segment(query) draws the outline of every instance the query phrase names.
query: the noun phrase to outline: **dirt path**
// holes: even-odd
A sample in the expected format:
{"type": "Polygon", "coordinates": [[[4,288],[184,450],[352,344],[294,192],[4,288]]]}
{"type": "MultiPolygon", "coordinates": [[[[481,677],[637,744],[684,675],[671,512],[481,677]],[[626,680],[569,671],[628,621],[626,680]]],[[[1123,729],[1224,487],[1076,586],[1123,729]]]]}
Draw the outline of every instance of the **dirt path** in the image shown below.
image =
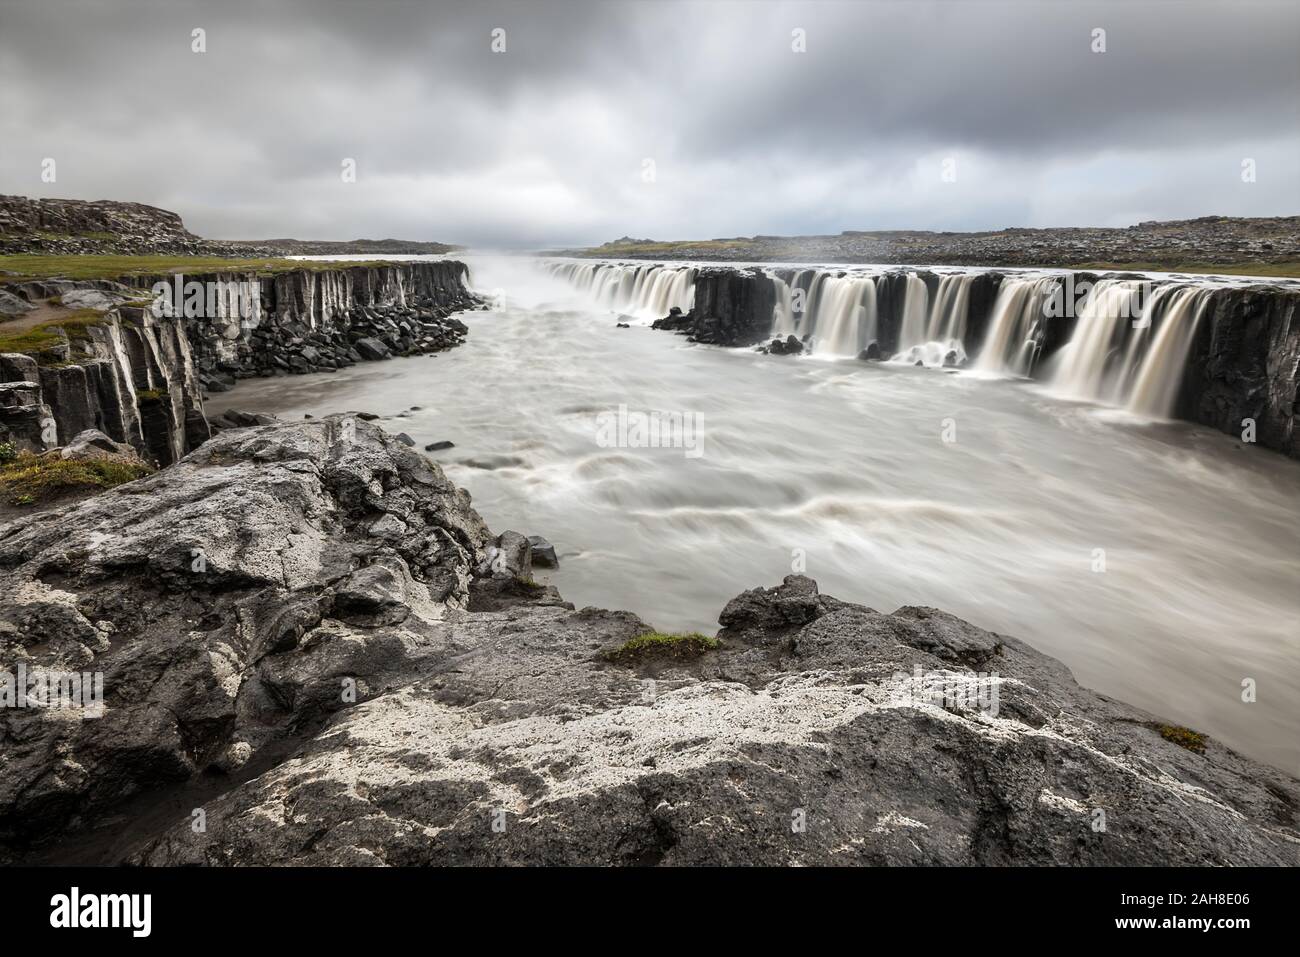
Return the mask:
{"type": "Polygon", "coordinates": [[[36,308],[20,316],[0,320],[0,334],[13,334],[27,331],[43,323],[55,321],[68,315],[74,311],[59,305],[43,302],[35,304],[36,308]]]}

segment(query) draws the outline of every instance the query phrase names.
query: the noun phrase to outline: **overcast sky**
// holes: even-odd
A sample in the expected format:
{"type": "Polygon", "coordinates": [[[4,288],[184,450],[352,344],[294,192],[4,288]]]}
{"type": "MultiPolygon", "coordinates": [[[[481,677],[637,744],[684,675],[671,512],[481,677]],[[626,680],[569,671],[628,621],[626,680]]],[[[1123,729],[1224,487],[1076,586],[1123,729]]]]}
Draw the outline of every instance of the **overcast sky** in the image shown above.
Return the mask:
{"type": "Polygon", "coordinates": [[[1011,2],[622,2],[295,2],[226,3],[0,0],[0,193],[142,201],[180,212],[191,230],[213,238],[409,238],[505,247],[599,243],[625,234],[665,239],[893,228],[964,230],[1013,226],[1112,225],[1213,214],[1300,215],[1300,3],[1042,0],[1011,2]],[[40,181],[45,157],[57,161],[57,182],[40,181]],[[206,53],[191,52],[193,29],[206,30],[206,53]],[[341,180],[346,157],[356,160],[356,183],[341,180]],[[505,53],[491,50],[496,27],[505,30],[505,53]],[[1095,28],[1105,29],[1105,53],[1093,52],[1095,28]],[[1255,182],[1242,182],[1244,159],[1254,159],[1255,182]],[[793,51],[795,29],[804,31],[806,52],[793,51]]]}

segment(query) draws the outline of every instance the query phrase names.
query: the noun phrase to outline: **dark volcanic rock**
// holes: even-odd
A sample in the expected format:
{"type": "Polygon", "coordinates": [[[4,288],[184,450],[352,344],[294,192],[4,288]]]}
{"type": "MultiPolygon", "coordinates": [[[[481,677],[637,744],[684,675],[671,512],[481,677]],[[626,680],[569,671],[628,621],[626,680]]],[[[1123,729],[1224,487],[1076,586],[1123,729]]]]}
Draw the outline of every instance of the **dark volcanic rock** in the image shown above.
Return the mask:
{"type": "Polygon", "coordinates": [[[695,276],[695,300],[691,312],[683,317],[675,307],[668,317],[653,322],[653,328],[685,332],[692,341],[725,346],[743,346],[757,344],[769,335],[776,301],[776,287],[772,279],[759,270],[703,269],[695,276]]]}
{"type": "Polygon", "coordinates": [[[631,613],[572,608],[527,579],[533,549],[515,532],[492,539],[462,493],[428,460],[352,416],[229,430],[162,473],[73,506],[0,526],[0,672],[23,667],[103,672],[103,717],[6,708],[0,757],[0,860],[174,864],[1298,864],[1300,782],[1242,758],[1209,739],[1195,752],[1163,738],[1154,717],[1079,688],[1062,665],[1019,642],[925,607],[886,614],[824,596],[807,577],[738,595],[722,612],[722,646],[698,658],[615,665],[607,655],[650,627],[631,613]],[[207,828],[196,834],[190,808],[203,808],[207,828]]]}
{"type": "Polygon", "coordinates": [[[534,566],[553,568],[558,567],[558,558],[554,547],[546,538],[539,536],[529,536],[528,540],[530,547],[531,562],[534,566]]]}

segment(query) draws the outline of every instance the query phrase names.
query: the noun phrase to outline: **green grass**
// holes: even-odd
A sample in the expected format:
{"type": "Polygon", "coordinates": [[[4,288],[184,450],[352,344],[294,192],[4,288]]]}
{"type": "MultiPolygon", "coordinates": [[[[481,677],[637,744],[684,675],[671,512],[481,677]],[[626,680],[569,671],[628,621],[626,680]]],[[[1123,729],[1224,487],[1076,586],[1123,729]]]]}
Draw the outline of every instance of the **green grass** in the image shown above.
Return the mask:
{"type": "Polygon", "coordinates": [[[1289,261],[1258,263],[1245,262],[1228,264],[1204,262],[1091,262],[1061,267],[1075,270],[1192,273],[1202,273],[1270,278],[1300,278],[1300,261],[1289,261]]]}
{"type": "Polygon", "coordinates": [[[1155,724],[1150,726],[1155,730],[1166,740],[1195,753],[1199,754],[1204,752],[1207,740],[1205,735],[1185,727],[1163,724],[1155,724]]]}
{"type": "Polygon", "coordinates": [[[154,470],[151,466],[108,458],[75,461],[62,459],[57,452],[38,454],[24,451],[18,453],[10,460],[0,465],[0,499],[11,505],[23,506],[56,499],[68,493],[108,489],[151,474],[154,470]]]}
{"type": "Polygon", "coordinates": [[[717,639],[698,633],[675,634],[650,632],[631,639],[618,648],[604,654],[607,660],[618,662],[638,661],[653,658],[664,658],[683,659],[696,657],[720,647],[722,643],[717,639]]]}
{"type": "Polygon", "coordinates": [[[18,451],[12,443],[0,443],[0,466],[4,466],[15,460],[18,456],[18,451]]]}
{"type": "Polygon", "coordinates": [[[102,323],[106,313],[95,309],[82,309],[70,313],[61,319],[47,321],[23,331],[6,335],[0,332],[0,353],[17,353],[38,357],[65,342],[84,341],[91,339],[90,329],[102,323]]]}
{"type": "Polygon", "coordinates": [[[317,271],[343,268],[368,267],[394,264],[381,259],[358,262],[339,262],[301,261],[282,258],[240,258],[169,256],[68,255],[12,254],[0,256],[0,282],[59,276],[75,279],[123,279],[180,272],[189,275],[222,272],[249,272],[264,276],[299,270],[317,271]]]}

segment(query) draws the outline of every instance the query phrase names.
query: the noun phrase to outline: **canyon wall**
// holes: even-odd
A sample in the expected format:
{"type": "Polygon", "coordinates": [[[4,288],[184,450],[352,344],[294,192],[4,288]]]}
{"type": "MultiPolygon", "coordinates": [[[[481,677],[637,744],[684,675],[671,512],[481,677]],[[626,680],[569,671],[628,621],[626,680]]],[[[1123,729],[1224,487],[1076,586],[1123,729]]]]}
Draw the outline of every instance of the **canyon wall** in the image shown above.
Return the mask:
{"type": "Polygon", "coordinates": [[[36,306],[60,295],[65,304],[84,302],[103,307],[89,314],[60,308],[39,326],[47,334],[36,346],[5,353],[3,343],[9,324],[0,325],[0,440],[34,451],[57,447],[88,428],[130,445],[158,465],[169,465],[206,440],[211,432],[201,410],[204,392],[224,391],[240,378],[337,370],[358,362],[442,350],[460,343],[467,328],[452,313],[477,303],[466,287],[467,269],[461,262],[439,261],[295,270],[268,276],[237,272],[179,276],[179,282],[221,283],[255,290],[243,308],[234,300],[215,296],[204,315],[172,318],[155,316],[151,308],[154,282],[177,283],[178,276],[130,277],[122,282],[46,280],[8,284],[10,293],[36,306]]]}

